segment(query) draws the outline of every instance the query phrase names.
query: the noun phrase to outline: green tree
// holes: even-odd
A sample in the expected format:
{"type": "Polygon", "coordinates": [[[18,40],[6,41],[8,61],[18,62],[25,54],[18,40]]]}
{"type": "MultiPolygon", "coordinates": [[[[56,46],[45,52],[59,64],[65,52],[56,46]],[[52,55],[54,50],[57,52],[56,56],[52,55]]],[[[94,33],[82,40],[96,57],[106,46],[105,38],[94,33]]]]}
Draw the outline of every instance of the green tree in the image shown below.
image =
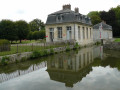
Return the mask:
{"type": "Polygon", "coordinates": [[[33,39],[37,40],[40,39],[40,31],[34,31],[33,34],[33,39]]]}
{"type": "Polygon", "coordinates": [[[40,39],[44,39],[45,37],[45,30],[41,30],[40,33],[40,39]]]}
{"type": "Polygon", "coordinates": [[[30,31],[27,37],[28,40],[32,40],[33,38],[33,32],[30,31]]]}
{"type": "Polygon", "coordinates": [[[7,39],[11,41],[12,44],[12,41],[18,39],[17,35],[17,31],[15,27],[15,23],[13,21],[9,20],[2,20],[0,23],[0,38],[3,39],[7,39]]]}
{"type": "Polygon", "coordinates": [[[19,38],[21,44],[21,40],[26,39],[28,34],[29,34],[30,29],[28,23],[26,21],[20,20],[15,22],[17,31],[18,38],[19,38]]]}
{"type": "Polygon", "coordinates": [[[45,30],[40,30],[42,31],[37,31],[33,32],[33,39],[37,40],[40,39],[44,39],[45,37],[45,30]]]}
{"type": "Polygon", "coordinates": [[[91,19],[91,21],[93,25],[97,24],[101,22],[101,19],[98,11],[92,11],[88,13],[88,15],[91,19]]]}
{"type": "Polygon", "coordinates": [[[36,31],[45,30],[45,26],[43,22],[39,19],[34,19],[34,20],[29,23],[29,24],[31,31],[36,31]]]}

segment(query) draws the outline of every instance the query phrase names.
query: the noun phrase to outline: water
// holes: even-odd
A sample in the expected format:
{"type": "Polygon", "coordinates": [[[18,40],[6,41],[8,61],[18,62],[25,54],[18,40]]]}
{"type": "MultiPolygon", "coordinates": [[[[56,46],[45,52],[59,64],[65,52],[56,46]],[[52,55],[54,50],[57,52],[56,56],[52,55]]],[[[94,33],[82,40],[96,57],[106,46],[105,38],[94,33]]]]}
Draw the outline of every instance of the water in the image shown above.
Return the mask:
{"type": "Polygon", "coordinates": [[[66,53],[66,52],[47,57],[36,60],[32,60],[16,64],[0,67],[0,90],[120,90],[120,52],[118,51],[103,51],[103,47],[101,46],[94,47],[84,48],[78,51],[71,51],[66,53]]]}

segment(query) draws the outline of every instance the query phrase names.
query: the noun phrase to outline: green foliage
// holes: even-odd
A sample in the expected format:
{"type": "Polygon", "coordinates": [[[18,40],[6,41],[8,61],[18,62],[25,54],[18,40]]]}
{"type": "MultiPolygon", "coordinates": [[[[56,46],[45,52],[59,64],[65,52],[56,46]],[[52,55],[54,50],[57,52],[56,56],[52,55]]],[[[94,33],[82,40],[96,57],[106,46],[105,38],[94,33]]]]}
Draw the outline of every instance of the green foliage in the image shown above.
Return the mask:
{"type": "Polygon", "coordinates": [[[16,40],[18,39],[16,27],[15,29],[15,23],[13,21],[9,20],[3,20],[1,21],[0,22],[0,39],[6,39],[11,41],[16,40]]]}
{"type": "Polygon", "coordinates": [[[100,45],[101,43],[100,42],[96,42],[95,45],[100,45]]]}
{"type": "Polygon", "coordinates": [[[70,51],[70,47],[68,46],[67,45],[66,52],[69,51],[70,51]]]}
{"type": "Polygon", "coordinates": [[[3,65],[7,65],[9,63],[10,59],[11,58],[4,56],[6,57],[2,57],[1,64],[3,65]]]}
{"type": "Polygon", "coordinates": [[[37,31],[33,32],[33,39],[37,40],[40,39],[44,39],[45,37],[45,30],[40,30],[42,31],[37,31]]]}
{"type": "Polygon", "coordinates": [[[32,40],[33,38],[33,32],[29,32],[28,36],[27,37],[28,40],[32,40]]]}
{"type": "Polygon", "coordinates": [[[34,59],[39,57],[43,55],[42,54],[40,51],[33,51],[32,56],[31,54],[31,59],[34,59]]]}
{"type": "Polygon", "coordinates": [[[44,56],[46,56],[50,54],[47,50],[44,50],[43,52],[44,56]]]}
{"type": "Polygon", "coordinates": [[[32,20],[29,24],[31,31],[34,31],[32,32],[36,31],[45,30],[45,26],[44,22],[43,22],[39,19],[36,19],[32,20]]]}
{"type": "Polygon", "coordinates": [[[54,54],[55,53],[52,47],[50,50],[50,54],[54,54]]]}
{"type": "Polygon", "coordinates": [[[120,37],[120,5],[114,8],[112,8],[108,11],[99,11],[101,12],[95,11],[89,12],[88,15],[91,19],[93,25],[102,22],[100,21],[105,21],[106,23],[112,26],[113,32],[113,36],[116,37],[120,37]]]}
{"type": "Polygon", "coordinates": [[[29,26],[27,22],[22,20],[17,21],[15,22],[17,31],[17,34],[20,41],[21,43],[21,40],[26,39],[28,34],[30,30],[29,26]]]}
{"type": "Polygon", "coordinates": [[[6,44],[10,44],[10,42],[9,41],[4,39],[0,39],[0,46],[6,44]]]}
{"type": "Polygon", "coordinates": [[[78,49],[79,47],[79,43],[78,45],[77,41],[73,49],[78,49]]]}
{"type": "Polygon", "coordinates": [[[93,25],[97,24],[101,22],[101,19],[98,11],[93,11],[89,13],[88,14],[88,15],[91,19],[91,21],[93,25]]]}

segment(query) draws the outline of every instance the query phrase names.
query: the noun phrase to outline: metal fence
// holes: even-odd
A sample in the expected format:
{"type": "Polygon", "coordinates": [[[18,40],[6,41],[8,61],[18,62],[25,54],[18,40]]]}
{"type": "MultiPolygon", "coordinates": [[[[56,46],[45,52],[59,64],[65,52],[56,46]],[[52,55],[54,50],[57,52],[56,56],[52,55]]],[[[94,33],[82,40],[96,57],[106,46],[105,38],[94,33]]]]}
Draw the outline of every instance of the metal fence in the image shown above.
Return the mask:
{"type": "Polygon", "coordinates": [[[17,53],[28,52],[39,50],[40,51],[41,50],[48,49],[52,48],[61,47],[72,45],[76,44],[75,43],[74,40],[70,40],[70,41],[55,42],[51,42],[47,43],[49,42],[43,43],[35,43],[21,44],[11,44],[10,51],[0,52],[0,56],[5,55],[17,53]]]}

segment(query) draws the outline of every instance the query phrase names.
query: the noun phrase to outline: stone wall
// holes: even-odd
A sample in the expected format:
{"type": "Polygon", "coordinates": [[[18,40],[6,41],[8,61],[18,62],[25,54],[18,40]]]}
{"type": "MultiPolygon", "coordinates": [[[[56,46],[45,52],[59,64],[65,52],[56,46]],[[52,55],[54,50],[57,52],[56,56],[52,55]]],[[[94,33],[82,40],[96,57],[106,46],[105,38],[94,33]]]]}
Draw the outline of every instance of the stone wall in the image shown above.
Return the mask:
{"type": "Polygon", "coordinates": [[[115,50],[120,50],[120,42],[109,42],[111,43],[104,44],[103,47],[104,49],[115,50]]]}

